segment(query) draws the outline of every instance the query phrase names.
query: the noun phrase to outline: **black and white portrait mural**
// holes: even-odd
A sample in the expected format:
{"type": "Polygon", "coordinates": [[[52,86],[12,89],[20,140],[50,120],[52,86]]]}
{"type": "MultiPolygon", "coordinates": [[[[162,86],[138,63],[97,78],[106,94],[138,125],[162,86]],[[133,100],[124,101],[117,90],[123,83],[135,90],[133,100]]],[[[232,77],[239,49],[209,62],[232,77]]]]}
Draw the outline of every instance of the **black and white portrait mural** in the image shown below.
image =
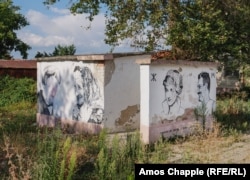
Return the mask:
{"type": "Polygon", "coordinates": [[[58,69],[54,66],[46,66],[42,71],[41,83],[42,85],[37,94],[38,100],[38,113],[48,115],[53,115],[53,111],[54,99],[56,95],[58,88],[61,82],[61,77],[58,69]]]}
{"type": "Polygon", "coordinates": [[[171,121],[186,119],[185,117],[190,117],[190,114],[194,114],[194,109],[201,109],[202,106],[206,107],[206,111],[203,112],[207,115],[211,115],[214,110],[215,112],[216,100],[216,68],[211,68],[204,66],[199,67],[190,65],[185,66],[170,64],[165,66],[163,65],[151,65],[149,75],[149,84],[150,92],[149,90],[150,98],[149,100],[150,104],[150,115],[151,123],[165,122],[168,123],[171,121]]]}
{"type": "Polygon", "coordinates": [[[214,118],[212,113],[215,111],[216,101],[216,86],[217,88],[216,77],[217,67],[215,63],[188,61],[167,61],[165,62],[161,61],[141,66],[141,77],[148,77],[148,79],[141,78],[141,85],[143,85],[145,93],[141,92],[141,99],[144,100],[141,104],[141,123],[140,127],[144,141],[148,142],[156,140],[163,136],[167,138],[172,136],[189,134],[201,124],[201,128],[212,128],[214,118]],[[147,87],[149,87],[149,91],[146,91],[147,87]]]}
{"type": "Polygon", "coordinates": [[[102,104],[103,104],[102,100],[103,98],[101,97],[100,90],[95,77],[93,75],[91,71],[88,67],[84,66],[80,66],[76,65],[73,72],[74,82],[75,93],[76,99],[76,103],[73,109],[73,120],[82,121],[99,124],[102,123],[103,119],[103,108],[102,104]]]}
{"type": "Polygon", "coordinates": [[[39,62],[37,66],[38,66],[37,75],[37,83],[38,109],[38,113],[43,120],[39,120],[44,126],[51,121],[55,121],[60,120],[64,122],[71,122],[73,123],[78,122],[96,124],[102,124],[103,120],[104,108],[104,101],[103,94],[104,88],[103,84],[104,82],[103,71],[101,71],[101,67],[96,65],[95,63],[85,63],[81,61],[78,62],[74,61],[58,61],[48,62],[39,62]]]}
{"type": "Polygon", "coordinates": [[[172,70],[172,69],[168,71],[163,81],[163,85],[165,94],[164,99],[162,103],[163,113],[166,117],[168,119],[172,119],[172,118],[183,114],[184,112],[184,110],[181,103],[180,94],[182,93],[183,85],[183,80],[182,75],[176,70],[172,70]]]}
{"type": "Polygon", "coordinates": [[[215,100],[213,100],[210,96],[210,87],[211,85],[210,80],[210,76],[208,72],[202,72],[198,74],[198,82],[197,89],[198,99],[200,103],[200,107],[206,108],[204,110],[204,114],[207,115],[211,115],[215,110],[215,100]]]}

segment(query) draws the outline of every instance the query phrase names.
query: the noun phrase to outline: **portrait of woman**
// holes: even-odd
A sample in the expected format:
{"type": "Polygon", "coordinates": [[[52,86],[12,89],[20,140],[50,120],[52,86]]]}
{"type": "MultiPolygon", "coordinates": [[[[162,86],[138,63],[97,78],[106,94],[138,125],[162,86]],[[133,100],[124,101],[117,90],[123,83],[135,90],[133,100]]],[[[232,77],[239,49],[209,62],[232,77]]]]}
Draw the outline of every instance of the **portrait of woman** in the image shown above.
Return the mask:
{"type": "Polygon", "coordinates": [[[179,97],[182,92],[183,86],[182,75],[176,70],[169,70],[166,75],[164,81],[163,79],[164,92],[165,96],[163,101],[162,103],[163,113],[166,117],[167,119],[171,120],[176,117],[183,114],[184,112],[184,110],[181,105],[181,101],[180,97],[179,97]]]}

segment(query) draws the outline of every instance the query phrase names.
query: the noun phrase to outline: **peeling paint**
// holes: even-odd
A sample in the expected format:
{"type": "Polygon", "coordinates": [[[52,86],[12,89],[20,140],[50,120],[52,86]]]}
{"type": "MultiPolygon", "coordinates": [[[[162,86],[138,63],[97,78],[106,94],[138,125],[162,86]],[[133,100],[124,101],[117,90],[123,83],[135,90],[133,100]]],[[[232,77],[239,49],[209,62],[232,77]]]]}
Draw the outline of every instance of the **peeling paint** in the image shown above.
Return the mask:
{"type": "Polygon", "coordinates": [[[140,109],[139,111],[139,105],[132,105],[134,106],[129,106],[125,109],[121,111],[121,114],[119,118],[115,121],[115,125],[117,126],[132,125],[134,123],[135,123],[133,119],[133,117],[135,117],[138,112],[139,114],[140,109]]]}
{"type": "Polygon", "coordinates": [[[154,122],[150,125],[161,124],[170,124],[174,122],[180,121],[191,120],[195,120],[196,118],[195,119],[194,109],[188,108],[186,108],[184,114],[180,116],[176,117],[177,118],[173,120],[169,120],[163,117],[159,116],[155,114],[152,119],[153,121],[154,122]]]}

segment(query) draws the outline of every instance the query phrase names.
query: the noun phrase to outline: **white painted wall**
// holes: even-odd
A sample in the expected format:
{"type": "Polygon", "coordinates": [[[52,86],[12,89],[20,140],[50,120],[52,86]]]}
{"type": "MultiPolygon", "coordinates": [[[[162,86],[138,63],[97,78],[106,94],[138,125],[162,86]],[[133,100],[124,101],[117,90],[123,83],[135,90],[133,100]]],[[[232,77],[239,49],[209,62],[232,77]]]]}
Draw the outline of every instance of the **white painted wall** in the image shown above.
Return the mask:
{"type": "Polygon", "coordinates": [[[140,68],[140,93],[141,91],[140,98],[141,96],[140,103],[140,131],[143,132],[143,137],[142,137],[144,142],[148,142],[150,141],[149,136],[149,132],[150,120],[150,98],[150,66],[148,65],[141,65],[140,68]]]}
{"type": "MultiPolygon", "coordinates": [[[[140,66],[137,62],[138,60],[145,59],[149,60],[151,56],[139,54],[131,55],[131,53],[128,55],[124,54],[111,56],[101,55],[97,56],[93,55],[79,56],[73,56],[68,60],[64,56],[62,60],[60,57],[38,61],[37,66],[37,86],[38,92],[43,89],[42,78],[44,69],[48,66],[53,66],[57,68],[61,77],[61,82],[58,87],[57,92],[54,98],[53,113],[49,115],[38,112],[37,121],[44,123],[41,125],[46,125],[49,121],[53,121],[57,118],[66,123],[68,122],[75,129],[78,127],[77,131],[93,129],[93,132],[97,132],[101,128],[107,128],[109,132],[118,132],[131,131],[140,128],[140,66]],[[99,105],[101,105],[103,109],[103,122],[97,127],[85,120],[82,120],[83,124],[75,123],[76,122],[73,118],[74,110],[76,106],[77,99],[76,95],[74,78],[73,73],[75,66],[88,67],[96,80],[97,83],[100,90],[100,97],[98,100],[99,105]]],[[[82,117],[89,113],[88,108],[85,108],[82,117]]],[[[56,123],[52,123],[53,126],[56,123]]]]}
{"type": "MultiPolygon", "coordinates": [[[[155,63],[141,64],[140,69],[141,83],[141,108],[140,131],[142,135],[142,140],[146,143],[150,143],[160,139],[160,137],[168,137],[176,135],[185,135],[191,133],[197,124],[201,124],[202,122],[201,116],[197,117],[195,111],[201,107],[202,103],[199,99],[198,92],[198,74],[202,72],[208,72],[210,79],[210,91],[209,95],[210,99],[209,104],[211,101],[216,108],[216,78],[217,68],[215,64],[211,63],[194,62],[176,61],[161,61],[161,63],[155,63]],[[165,105],[171,104],[171,98],[167,98],[166,92],[170,92],[171,88],[175,91],[170,85],[166,90],[163,85],[163,82],[167,74],[170,70],[177,70],[182,77],[183,87],[181,92],[179,95],[179,100],[174,103],[181,106],[169,106],[172,112],[172,114],[163,111],[163,102],[165,99],[165,105]]],[[[205,128],[211,128],[213,118],[212,113],[206,115],[205,128]]]]}
{"type": "Polygon", "coordinates": [[[115,68],[110,81],[105,87],[104,91],[105,103],[104,101],[105,107],[105,122],[104,120],[105,127],[109,128],[111,132],[116,132],[130,130],[139,129],[140,123],[140,113],[139,111],[135,113],[135,108],[140,110],[140,66],[136,62],[137,60],[144,59],[150,59],[150,55],[137,55],[131,56],[119,57],[114,59],[115,68]],[[118,123],[119,119],[122,119],[123,123],[118,123]]]}
{"type": "MultiPolygon", "coordinates": [[[[104,106],[104,99],[103,94],[104,96],[104,90],[103,86],[104,82],[104,68],[103,66],[99,67],[94,63],[85,63],[81,61],[76,62],[74,61],[54,61],[50,62],[44,61],[46,62],[38,62],[37,65],[37,87],[38,93],[40,90],[44,90],[44,87],[42,83],[42,78],[44,69],[48,66],[53,66],[58,69],[61,78],[61,82],[57,89],[57,90],[56,94],[54,98],[53,109],[53,114],[50,115],[58,118],[71,120],[72,118],[73,109],[76,105],[76,100],[77,102],[75,90],[74,83],[73,73],[75,66],[86,67],[88,67],[91,71],[96,80],[97,83],[100,89],[100,105],[101,103],[103,108],[104,106]]],[[[50,109],[53,107],[49,107],[50,109]]]]}
{"type": "Polygon", "coordinates": [[[163,117],[159,115],[162,114],[162,103],[164,99],[165,94],[164,96],[165,91],[164,90],[163,81],[168,71],[172,69],[175,69],[179,71],[183,77],[183,89],[181,94],[180,95],[181,102],[182,106],[184,109],[189,108],[193,108],[197,107],[198,103],[197,87],[198,81],[198,74],[203,71],[207,72],[210,74],[211,86],[210,95],[211,99],[216,100],[216,86],[217,88],[216,81],[216,69],[214,68],[203,66],[196,67],[177,65],[179,66],[173,65],[164,65],[160,64],[162,65],[151,65],[150,68],[150,104],[150,119],[151,123],[160,121],[163,117]],[[152,74],[156,74],[156,78],[155,76],[156,81],[152,81],[152,74]]]}

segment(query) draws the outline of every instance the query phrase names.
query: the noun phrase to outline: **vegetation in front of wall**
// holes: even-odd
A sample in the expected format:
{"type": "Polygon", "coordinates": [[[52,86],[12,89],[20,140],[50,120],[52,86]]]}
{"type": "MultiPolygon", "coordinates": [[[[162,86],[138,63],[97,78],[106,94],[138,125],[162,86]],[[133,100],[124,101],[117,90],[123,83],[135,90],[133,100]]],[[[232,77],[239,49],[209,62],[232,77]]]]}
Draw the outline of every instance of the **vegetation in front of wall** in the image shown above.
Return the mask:
{"type": "Polygon", "coordinates": [[[41,133],[39,129],[37,136],[37,141],[35,149],[36,149],[36,161],[33,167],[32,177],[35,179],[45,179],[50,180],[55,179],[62,180],[66,179],[68,180],[72,179],[73,174],[75,170],[77,159],[77,148],[74,142],[71,137],[66,137],[62,139],[63,135],[59,129],[54,130],[49,133],[46,127],[45,132],[41,133]]]}
{"type": "Polygon", "coordinates": [[[32,102],[34,103],[36,99],[36,81],[30,78],[16,78],[8,76],[4,76],[0,77],[0,95],[1,93],[0,100],[0,107],[7,106],[12,104],[19,103],[25,100],[25,101],[32,102]]]}
{"type": "Polygon", "coordinates": [[[201,121],[202,129],[202,131],[205,131],[206,115],[206,104],[204,102],[199,106],[194,109],[194,111],[195,117],[197,121],[201,121]]]}
{"type": "MultiPolygon", "coordinates": [[[[60,179],[65,179],[69,180],[78,179],[96,180],[103,179],[134,179],[134,163],[245,163],[250,161],[249,148],[250,138],[247,134],[250,129],[249,117],[250,111],[250,102],[243,100],[236,96],[226,99],[217,101],[217,109],[215,115],[216,122],[212,131],[202,131],[186,137],[179,137],[168,139],[160,139],[156,142],[149,145],[142,144],[139,132],[112,135],[103,130],[99,135],[67,134],[59,128],[54,129],[36,126],[36,104],[33,99],[28,98],[11,104],[6,104],[0,107],[0,179],[60,179]]],[[[28,81],[31,83],[27,87],[32,85],[33,81],[28,81]]],[[[16,89],[9,89],[14,93],[16,89]]],[[[10,82],[6,82],[7,84],[13,81],[10,77],[10,82]]],[[[5,87],[1,87],[2,92],[5,87]]]]}

